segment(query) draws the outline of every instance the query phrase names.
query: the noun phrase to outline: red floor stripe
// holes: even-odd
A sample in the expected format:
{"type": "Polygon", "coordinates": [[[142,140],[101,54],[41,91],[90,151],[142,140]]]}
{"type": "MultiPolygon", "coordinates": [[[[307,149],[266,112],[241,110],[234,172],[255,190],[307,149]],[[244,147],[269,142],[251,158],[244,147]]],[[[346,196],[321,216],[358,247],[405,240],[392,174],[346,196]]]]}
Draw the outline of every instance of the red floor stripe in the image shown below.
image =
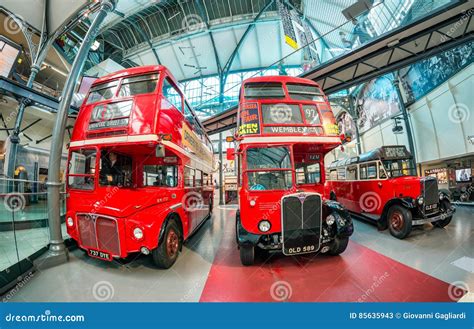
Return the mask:
{"type": "Polygon", "coordinates": [[[346,251],[340,256],[314,256],[286,257],[280,254],[274,254],[269,257],[257,259],[256,266],[245,267],[240,264],[239,253],[236,247],[233,219],[226,223],[224,236],[211,269],[200,300],[204,302],[216,301],[221,302],[266,302],[284,300],[302,302],[311,302],[315,301],[328,302],[363,301],[398,302],[443,302],[456,301],[450,298],[449,290],[454,287],[442,281],[400,263],[361,245],[351,241],[346,251]]]}

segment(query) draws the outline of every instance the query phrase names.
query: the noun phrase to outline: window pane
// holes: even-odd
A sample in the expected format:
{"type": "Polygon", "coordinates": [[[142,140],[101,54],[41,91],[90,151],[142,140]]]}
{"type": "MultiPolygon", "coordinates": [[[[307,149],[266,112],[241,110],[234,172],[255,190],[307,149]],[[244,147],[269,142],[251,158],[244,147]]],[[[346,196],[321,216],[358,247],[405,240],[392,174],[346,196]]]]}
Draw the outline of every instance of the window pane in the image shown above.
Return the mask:
{"type": "Polygon", "coordinates": [[[251,148],[247,150],[247,169],[287,169],[291,168],[290,155],[288,147],[270,147],[268,148],[251,148]]]}
{"type": "Polygon", "coordinates": [[[312,124],[314,125],[321,124],[320,117],[317,109],[316,106],[312,105],[303,105],[303,112],[305,116],[305,118],[308,124],[312,124]]]}
{"type": "Polygon", "coordinates": [[[144,94],[151,93],[155,91],[159,76],[158,74],[146,75],[124,79],[122,83],[121,87],[119,91],[119,97],[131,96],[140,94],[144,94]]]}
{"type": "Polygon", "coordinates": [[[320,183],[320,165],[319,163],[309,164],[302,163],[298,163],[297,165],[296,163],[296,184],[311,184],[320,183]]]}
{"type": "Polygon", "coordinates": [[[184,169],[184,179],[185,187],[193,187],[194,185],[194,169],[193,169],[186,167],[184,169]]]}
{"type": "Polygon", "coordinates": [[[288,91],[292,99],[299,100],[317,101],[321,102],[325,101],[323,95],[322,91],[317,87],[312,85],[298,84],[287,84],[288,91]]]}
{"type": "Polygon", "coordinates": [[[114,96],[117,88],[118,82],[119,81],[114,81],[108,83],[102,84],[92,87],[89,93],[87,103],[88,104],[110,99],[114,96]]]}
{"type": "Polygon", "coordinates": [[[262,109],[263,121],[266,124],[298,124],[303,122],[299,105],[292,105],[280,103],[281,104],[266,104],[262,105],[262,109]]]}
{"type": "Polygon", "coordinates": [[[244,89],[244,97],[247,99],[260,99],[265,98],[263,99],[276,98],[284,98],[285,94],[281,83],[270,83],[267,82],[263,83],[249,83],[245,84],[244,89]]]}
{"type": "Polygon", "coordinates": [[[181,96],[177,90],[168,82],[168,78],[164,81],[163,88],[163,96],[175,107],[179,110],[182,111],[182,101],[181,96]]]}
{"type": "Polygon", "coordinates": [[[357,180],[357,166],[349,166],[351,167],[347,167],[346,178],[348,180],[357,180]]]}
{"type": "Polygon", "coordinates": [[[96,154],[96,150],[80,150],[78,151],[74,151],[71,153],[69,167],[69,174],[95,174],[96,154]]]}
{"type": "Polygon", "coordinates": [[[292,176],[291,171],[260,171],[258,172],[251,172],[247,173],[248,185],[250,190],[289,190],[292,186],[292,176]]]}
{"type": "Polygon", "coordinates": [[[143,186],[168,187],[176,187],[178,178],[177,173],[177,167],[175,166],[150,165],[145,165],[143,169],[143,186]]]}
{"type": "Polygon", "coordinates": [[[107,150],[102,150],[101,153],[100,171],[99,176],[99,181],[101,186],[109,186],[130,187],[132,184],[132,160],[130,157],[107,150]]]}

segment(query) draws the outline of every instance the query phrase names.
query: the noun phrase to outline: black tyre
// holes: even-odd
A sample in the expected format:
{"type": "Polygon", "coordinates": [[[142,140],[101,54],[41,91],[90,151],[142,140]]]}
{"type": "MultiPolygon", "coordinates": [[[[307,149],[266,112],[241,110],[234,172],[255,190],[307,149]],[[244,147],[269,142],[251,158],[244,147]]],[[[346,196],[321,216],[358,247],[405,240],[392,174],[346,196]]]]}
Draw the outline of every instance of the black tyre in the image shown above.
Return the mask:
{"type": "Polygon", "coordinates": [[[242,265],[246,266],[250,266],[254,264],[255,256],[255,246],[243,245],[241,246],[240,247],[240,258],[242,265]]]}
{"type": "Polygon", "coordinates": [[[171,267],[176,261],[182,246],[182,233],[175,219],[171,219],[168,223],[165,230],[163,240],[157,248],[152,251],[153,260],[156,266],[160,268],[167,269],[171,267]]]}
{"type": "Polygon", "coordinates": [[[410,233],[412,228],[412,215],[410,211],[406,208],[402,206],[398,205],[394,205],[388,210],[387,221],[389,230],[391,235],[399,239],[403,239],[407,237],[410,233]]]}
{"type": "Polygon", "coordinates": [[[338,255],[344,252],[346,249],[348,245],[349,239],[348,237],[340,238],[336,237],[328,253],[331,255],[338,255]]]}
{"type": "MultiPolygon", "coordinates": [[[[450,223],[452,219],[452,215],[449,215],[451,216],[445,217],[443,215],[443,219],[442,219],[432,223],[436,227],[442,228],[446,226],[450,223]]],[[[444,214],[445,213],[451,208],[451,204],[449,200],[445,198],[446,199],[441,200],[440,205],[441,210],[444,214]]]]}

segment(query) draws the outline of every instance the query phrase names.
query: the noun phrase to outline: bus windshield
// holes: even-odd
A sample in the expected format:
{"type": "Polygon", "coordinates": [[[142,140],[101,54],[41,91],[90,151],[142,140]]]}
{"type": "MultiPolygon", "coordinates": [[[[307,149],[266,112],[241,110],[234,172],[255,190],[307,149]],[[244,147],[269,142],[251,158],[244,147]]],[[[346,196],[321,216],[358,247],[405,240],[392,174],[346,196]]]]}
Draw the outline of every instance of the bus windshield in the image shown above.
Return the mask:
{"type": "Polygon", "coordinates": [[[390,178],[396,177],[407,176],[412,176],[416,175],[416,171],[413,167],[413,162],[409,159],[399,159],[397,160],[383,160],[382,162],[387,174],[390,178]]]}
{"type": "Polygon", "coordinates": [[[249,148],[247,151],[247,173],[248,185],[250,190],[286,190],[291,188],[293,184],[291,167],[290,152],[288,147],[270,147],[266,148],[249,148]]]}

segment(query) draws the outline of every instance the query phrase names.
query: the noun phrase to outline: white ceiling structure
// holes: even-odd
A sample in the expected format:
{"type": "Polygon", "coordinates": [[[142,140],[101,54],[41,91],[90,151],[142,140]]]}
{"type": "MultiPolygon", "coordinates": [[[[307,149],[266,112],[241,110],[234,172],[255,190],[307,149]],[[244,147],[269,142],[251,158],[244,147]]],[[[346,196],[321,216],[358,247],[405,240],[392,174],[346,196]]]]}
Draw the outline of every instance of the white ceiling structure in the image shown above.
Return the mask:
{"type": "MultiPolygon", "coordinates": [[[[231,71],[249,70],[257,68],[264,68],[272,65],[285,56],[290,56],[284,61],[284,65],[301,65],[301,53],[292,54],[295,50],[284,42],[282,26],[280,20],[274,19],[265,19],[258,23],[242,44],[231,66],[231,71]]],[[[162,63],[170,69],[178,80],[184,80],[218,74],[218,69],[212,43],[209,32],[204,31],[191,36],[168,41],[155,48],[162,63]]],[[[213,36],[216,46],[217,57],[222,67],[228,61],[243,35],[249,24],[240,24],[236,26],[213,29],[213,36]]],[[[141,51],[137,51],[126,57],[140,65],[156,64],[156,60],[150,48],[141,51]]]]}

